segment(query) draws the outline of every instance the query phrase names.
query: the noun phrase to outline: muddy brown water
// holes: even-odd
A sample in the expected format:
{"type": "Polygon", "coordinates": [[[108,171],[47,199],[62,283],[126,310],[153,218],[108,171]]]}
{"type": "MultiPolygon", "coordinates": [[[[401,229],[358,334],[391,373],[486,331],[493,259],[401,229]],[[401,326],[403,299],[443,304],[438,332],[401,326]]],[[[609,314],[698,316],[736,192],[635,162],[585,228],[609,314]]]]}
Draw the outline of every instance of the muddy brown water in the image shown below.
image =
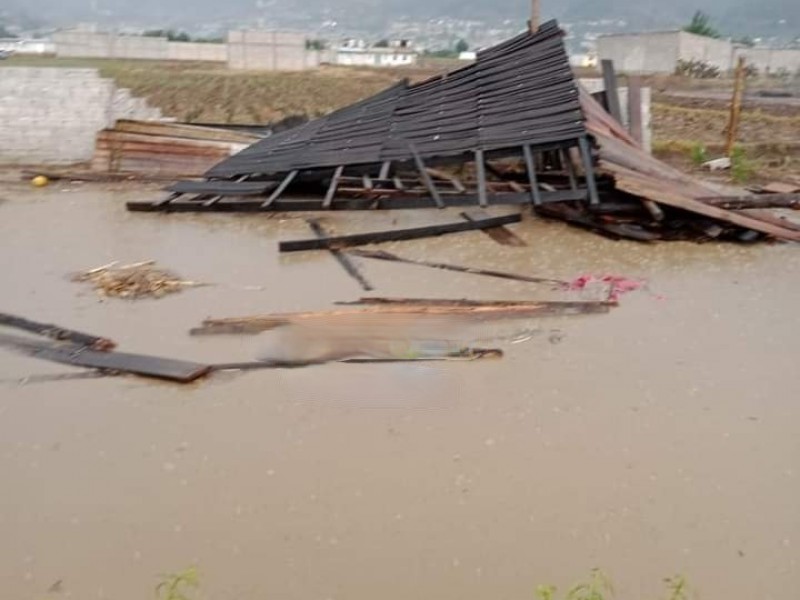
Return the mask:
{"type": "MultiPolygon", "coordinates": [[[[128,377],[17,384],[21,376],[78,372],[0,350],[0,588],[3,598],[151,599],[159,574],[198,565],[201,599],[531,598],[537,583],[571,584],[599,566],[614,579],[620,599],[658,598],[666,575],[684,574],[702,599],[784,599],[800,586],[800,398],[798,314],[800,254],[793,245],[755,246],[615,243],[564,226],[529,220],[514,228],[530,245],[524,248],[499,246],[480,232],[382,246],[399,255],[560,278],[604,272],[648,279],[651,289],[627,295],[611,314],[526,322],[539,334],[515,344],[487,326],[507,355],[501,360],[453,363],[361,365],[330,364],[306,369],[221,374],[200,384],[183,387],[128,377]]],[[[56,185],[39,192],[7,184],[0,207],[0,309],[111,337],[125,350],[207,361],[251,360],[262,346],[258,337],[189,337],[186,332],[206,317],[325,308],[363,293],[325,252],[278,257],[276,241],[310,236],[298,218],[128,214],[123,201],[158,196],[157,191],[56,185]],[[152,258],[188,278],[219,284],[152,301],[99,300],[90,289],[67,280],[69,273],[117,260],[131,262],[152,258]]],[[[361,259],[360,266],[381,295],[499,299],[552,297],[539,286],[361,259]]],[[[454,213],[334,214],[328,225],[340,232],[455,218],[454,213]]]]}

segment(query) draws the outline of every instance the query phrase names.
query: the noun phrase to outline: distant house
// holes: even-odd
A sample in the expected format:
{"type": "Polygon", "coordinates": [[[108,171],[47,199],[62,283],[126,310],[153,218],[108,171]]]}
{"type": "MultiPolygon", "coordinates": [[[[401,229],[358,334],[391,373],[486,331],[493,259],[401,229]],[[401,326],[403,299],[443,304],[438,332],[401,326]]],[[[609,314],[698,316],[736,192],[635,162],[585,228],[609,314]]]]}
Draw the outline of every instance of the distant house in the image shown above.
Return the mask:
{"type": "Polygon", "coordinates": [[[473,51],[464,51],[459,53],[458,58],[459,60],[468,61],[473,61],[477,59],[477,52],[473,51]]]}
{"type": "Polygon", "coordinates": [[[45,39],[2,38],[0,38],[0,52],[6,55],[17,54],[39,55],[55,53],[55,45],[52,41],[45,39]]]}
{"type": "Polygon", "coordinates": [[[369,46],[362,40],[355,40],[351,39],[345,41],[336,51],[336,64],[350,66],[397,67],[413,65],[417,62],[419,54],[412,46],[408,40],[393,40],[379,46],[369,46]]]}

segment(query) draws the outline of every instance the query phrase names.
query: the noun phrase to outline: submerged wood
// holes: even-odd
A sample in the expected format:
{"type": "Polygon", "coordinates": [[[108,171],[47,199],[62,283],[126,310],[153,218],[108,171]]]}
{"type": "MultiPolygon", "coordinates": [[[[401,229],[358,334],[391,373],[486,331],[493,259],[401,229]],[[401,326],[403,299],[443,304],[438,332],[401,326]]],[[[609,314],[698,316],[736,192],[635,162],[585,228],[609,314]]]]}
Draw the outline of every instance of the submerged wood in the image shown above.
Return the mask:
{"type": "Polygon", "coordinates": [[[409,259],[400,257],[391,253],[384,251],[373,251],[357,249],[349,252],[349,253],[360,257],[421,266],[457,272],[473,274],[517,281],[533,283],[539,283],[559,285],[565,285],[568,283],[562,280],[527,276],[507,272],[461,266],[445,263],[409,259]]]}
{"type": "Polygon", "coordinates": [[[116,343],[110,339],[67,329],[56,325],[37,322],[21,317],[5,313],[0,313],[0,325],[14,328],[61,341],[68,341],[82,346],[86,346],[99,351],[109,351],[116,347],[116,343]]]}
{"type": "MultiPolygon", "coordinates": [[[[340,250],[335,248],[330,248],[329,252],[349,275],[358,282],[362,289],[369,291],[373,290],[373,287],[353,263],[347,255],[340,250]]],[[[327,239],[329,235],[317,219],[309,219],[307,221],[311,229],[319,239],[327,239]]]]}
{"type": "Polygon", "coordinates": [[[446,353],[439,356],[428,356],[412,358],[351,358],[332,361],[260,361],[237,363],[227,363],[212,365],[212,371],[231,371],[236,370],[241,371],[286,368],[299,368],[334,362],[349,364],[374,364],[419,362],[458,361],[470,361],[491,358],[501,358],[505,355],[501,349],[493,348],[464,348],[458,351],[446,353]]]}
{"type": "Polygon", "coordinates": [[[492,217],[476,221],[469,221],[413,228],[355,234],[319,239],[287,241],[279,243],[279,251],[285,252],[339,248],[391,241],[398,241],[416,239],[466,231],[496,227],[521,221],[521,214],[512,214],[498,217],[492,217]]]}
{"type": "MultiPolygon", "coordinates": [[[[503,245],[519,247],[527,246],[524,240],[506,227],[502,226],[483,229],[482,231],[498,243],[503,245]]],[[[489,217],[490,215],[482,209],[476,209],[467,211],[460,213],[463,218],[469,221],[478,221],[489,217]]]]}

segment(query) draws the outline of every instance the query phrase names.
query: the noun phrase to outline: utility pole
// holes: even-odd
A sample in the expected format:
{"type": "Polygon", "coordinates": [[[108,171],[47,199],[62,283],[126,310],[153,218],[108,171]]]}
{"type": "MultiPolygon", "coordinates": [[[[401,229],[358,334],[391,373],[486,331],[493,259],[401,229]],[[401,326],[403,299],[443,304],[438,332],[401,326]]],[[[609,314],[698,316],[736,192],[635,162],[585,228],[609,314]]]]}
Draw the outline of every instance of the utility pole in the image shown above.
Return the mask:
{"type": "Polygon", "coordinates": [[[529,28],[531,33],[535,33],[539,30],[540,24],[540,0],[531,0],[531,14],[529,22],[529,28]]]}
{"type": "Polygon", "coordinates": [[[726,156],[731,157],[736,142],[740,120],[745,74],[745,58],[740,55],[735,74],[734,92],[732,100],[728,126],[727,129],[727,135],[725,151],[726,156]]]}

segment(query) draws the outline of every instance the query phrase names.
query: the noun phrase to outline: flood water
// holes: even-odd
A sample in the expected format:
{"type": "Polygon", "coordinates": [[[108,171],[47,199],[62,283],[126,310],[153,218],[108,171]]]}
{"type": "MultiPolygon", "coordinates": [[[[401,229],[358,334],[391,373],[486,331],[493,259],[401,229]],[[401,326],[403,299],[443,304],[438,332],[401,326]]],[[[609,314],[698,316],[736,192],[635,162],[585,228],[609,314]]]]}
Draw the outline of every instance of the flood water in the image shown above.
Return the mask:
{"type": "MultiPolygon", "coordinates": [[[[800,316],[800,251],[792,245],[632,244],[530,219],[512,228],[529,243],[525,248],[501,246],[479,231],[380,247],[402,256],[564,279],[610,273],[648,280],[648,289],[626,295],[610,314],[520,322],[535,333],[512,344],[507,326],[483,331],[506,355],[500,360],[398,364],[329,364],[302,369],[225,373],[184,387],[131,377],[24,383],[25,376],[81,372],[0,350],[0,588],[5,599],[63,598],[133,600],[152,598],[160,575],[197,565],[201,579],[196,599],[360,600],[426,598],[529,600],[538,584],[570,585],[598,566],[614,580],[618,599],[663,598],[663,578],[682,573],[701,599],[787,599],[800,587],[800,316]]],[[[312,237],[301,217],[129,214],[123,201],[159,197],[157,190],[54,185],[41,191],[5,184],[0,205],[0,310],[112,338],[121,350],[212,362],[250,361],[264,349],[260,336],[189,337],[188,332],[205,318],[332,308],[333,303],[366,295],[326,252],[279,257],[277,240],[312,237]],[[151,259],[189,279],[217,284],[154,300],[100,300],[89,287],[70,281],[69,274],[111,262],[151,259]]],[[[377,290],[370,295],[486,299],[554,299],[547,287],[362,259],[358,264],[377,290]]],[[[333,214],[327,226],[340,233],[457,219],[457,213],[432,211],[383,214],[333,214]]]]}

